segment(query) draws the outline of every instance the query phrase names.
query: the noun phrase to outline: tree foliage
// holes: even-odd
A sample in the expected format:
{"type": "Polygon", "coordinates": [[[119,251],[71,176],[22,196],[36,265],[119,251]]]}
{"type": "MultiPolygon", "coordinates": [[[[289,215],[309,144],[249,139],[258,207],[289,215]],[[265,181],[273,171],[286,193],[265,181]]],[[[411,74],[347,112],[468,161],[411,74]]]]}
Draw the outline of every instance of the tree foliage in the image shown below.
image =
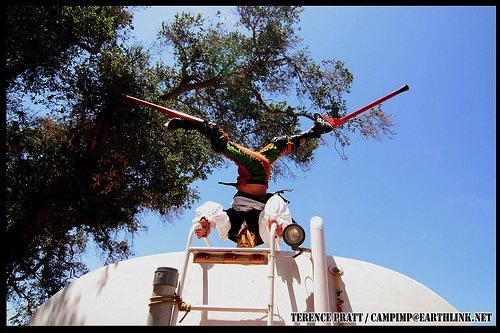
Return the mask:
{"type": "Polygon", "coordinates": [[[7,73],[14,73],[9,82],[7,93],[6,213],[7,229],[7,292],[10,300],[23,299],[18,310],[20,320],[74,278],[87,271],[80,258],[90,240],[102,249],[106,264],[131,256],[130,241],[134,233],[144,228],[139,217],[145,209],[157,210],[167,221],[194,203],[198,196],[189,186],[194,180],[206,177],[209,171],[208,155],[200,139],[177,135],[170,136],[167,144],[162,127],[164,119],[154,112],[128,105],[117,92],[123,92],[139,96],[155,96],[159,77],[156,67],[150,64],[149,55],[140,47],[123,45],[123,29],[130,25],[131,15],[120,7],[11,6],[6,13],[9,39],[20,41],[30,32],[30,42],[11,47],[7,54],[7,73]],[[61,30],[60,22],[65,22],[64,26],[78,26],[67,33],[46,33],[61,30]],[[177,149],[190,144],[194,149],[177,149]],[[43,46],[34,49],[30,43],[43,46]],[[50,53],[57,44],[57,53],[50,53]],[[40,23],[32,26],[32,19],[40,23]]]}
{"type": "MultiPolygon", "coordinates": [[[[301,118],[310,121],[314,112],[322,112],[334,117],[342,116],[347,111],[344,96],[349,90],[353,77],[341,60],[327,60],[315,63],[297,33],[302,8],[289,6],[237,7],[238,24],[230,26],[218,16],[209,20],[200,15],[179,12],[172,22],[165,22],[157,35],[164,52],[173,54],[174,62],[152,61],[149,52],[129,38],[133,9],[115,6],[7,6],[5,15],[7,32],[5,77],[7,84],[6,165],[6,184],[7,294],[10,301],[17,305],[14,323],[23,323],[36,308],[76,277],[88,271],[81,258],[91,240],[101,248],[106,264],[132,256],[131,240],[137,232],[146,228],[141,219],[143,211],[157,211],[167,223],[197,202],[198,194],[190,185],[197,180],[205,178],[224,161],[213,152],[205,139],[195,133],[180,131],[165,133],[163,129],[164,115],[126,102],[119,93],[124,93],[190,113],[221,124],[231,138],[252,148],[263,145],[276,136],[301,132],[301,118]]],[[[349,143],[346,131],[359,131],[362,136],[378,138],[380,134],[390,134],[391,124],[379,108],[331,133],[343,147],[349,143]]],[[[274,168],[277,175],[284,175],[286,161],[305,169],[310,165],[320,141],[312,141],[274,168]]]]}
{"type": "MultiPolygon", "coordinates": [[[[165,46],[171,48],[176,61],[164,71],[168,73],[163,81],[165,92],[160,99],[167,101],[173,100],[189,112],[221,124],[232,139],[253,148],[262,146],[275,136],[295,134],[301,131],[301,119],[313,119],[314,112],[320,112],[335,118],[346,114],[346,103],[343,95],[349,92],[353,77],[342,61],[329,59],[317,63],[312,59],[298,34],[301,8],[292,6],[241,6],[236,9],[239,19],[235,28],[213,18],[209,22],[199,14],[179,13],[173,23],[163,25],[158,37],[165,46]]],[[[392,123],[378,109],[347,124],[344,129],[352,131],[360,130],[361,136],[379,138],[379,132],[390,136],[392,123]]],[[[298,151],[287,156],[275,165],[274,174],[282,174],[283,168],[289,162],[306,169],[310,164],[318,142],[314,142],[298,151]]],[[[349,144],[349,138],[343,130],[335,130],[334,137],[343,147],[349,144]]],[[[341,157],[347,158],[342,150],[341,157]]]]}

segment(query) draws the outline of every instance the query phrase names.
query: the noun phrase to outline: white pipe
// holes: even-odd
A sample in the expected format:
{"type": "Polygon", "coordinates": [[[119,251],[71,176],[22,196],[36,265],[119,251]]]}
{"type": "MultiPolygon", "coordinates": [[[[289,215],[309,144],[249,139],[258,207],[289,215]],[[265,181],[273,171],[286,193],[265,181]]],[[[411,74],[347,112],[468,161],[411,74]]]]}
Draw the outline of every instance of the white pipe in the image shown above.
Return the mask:
{"type": "MultiPolygon", "coordinates": [[[[190,250],[193,236],[197,228],[201,227],[201,223],[194,223],[190,231],[187,242],[185,252],[184,264],[182,269],[182,273],[180,275],[179,285],[177,289],[176,295],[181,297],[183,289],[188,265],[191,252],[190,250]]],[[[178,307],[174,304],[174,308],[172,314],[172,318],[171,322],[173,326],[177,324],[178,311],[178,307]]]]}
{"type": "MultiPolygon", "coordinates": [[[[314,281],[313,285],[314,289],[314,312],[330,312],[330,307],[328,287],[328,279],[325,242],[324,235],[323,221],[320,217],[316,216],[310,220],[311,238],[311,252],[313,264],[313,273],[314,281]]],[[[323,325],[327,326],[331,324],[327,322],[323,323],[318,322],[316,325],[323,325]]]]}
{"type": "Polygon", "coordinates": [[[149,310],[147,320],[147,326],[171,326],[171,316],[174,306],[174,302],[153,302],[157,298],[173,298],[178,281],[178,270],[170,267],[158,267],[155,272],[153,282],[152,302],[149,304],[149,310]]]}

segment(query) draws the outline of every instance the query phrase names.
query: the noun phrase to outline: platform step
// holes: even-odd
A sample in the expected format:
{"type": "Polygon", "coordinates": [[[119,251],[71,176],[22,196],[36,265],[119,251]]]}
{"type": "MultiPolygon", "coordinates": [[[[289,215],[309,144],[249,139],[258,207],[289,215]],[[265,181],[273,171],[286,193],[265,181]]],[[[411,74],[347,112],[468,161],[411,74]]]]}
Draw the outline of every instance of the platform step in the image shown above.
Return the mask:
{"type": "Polygon", "coordinates": [[[201,247],[199,248],[191,248],[190,250],[193,254],[193,263],[227,264],[268,265],[269,257],[270,248],[221,248],[201,247]]]}

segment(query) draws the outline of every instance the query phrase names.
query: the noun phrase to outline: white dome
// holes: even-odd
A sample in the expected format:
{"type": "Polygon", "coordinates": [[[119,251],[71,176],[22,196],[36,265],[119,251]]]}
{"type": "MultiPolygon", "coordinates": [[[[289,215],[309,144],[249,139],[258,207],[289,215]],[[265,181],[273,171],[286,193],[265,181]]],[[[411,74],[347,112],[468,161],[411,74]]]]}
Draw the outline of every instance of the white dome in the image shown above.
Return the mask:
{"type": "MultiPolygon", "coordinates": [[[[154,273],[158,267],[169,267],[177,269],[180,275],[185,255],[183,251],[136,258],[105,266],[81,277],[60,291],[44,304],[30,320],[28,325],[147,325],[150,298],[152,294],[154,273]]],[[[328,271],[328,286],[330,309],[332,313],[336,311],[336,289],[341,288],[342,311],[348,313],[362,313],[363,317],[344,325],[415,325],[419,322],[386,322],[379,322],[384,314],[407,313],[458,312],[451,305],[427,287],[406,276],[392,270],[370,263],[342,257],[326,256],[328,271]],[[343,272],[337,287],[333,273],[336,266],[343,272]]],[[[190,304],[208,304],[213,306],[267,308],[269,284],[267,265],[194,263],[190,259],[181,299],[190,304]]],[[[273,325],[314,325],[314,323],[293,321],[291,313],[314,312],[313,267],[311,253],[305,252],[294,258],[295,253],[290,251],[276,251],[275,264],[273,325]]],[[[237,312],[190,311],[179,325],[267,325],[267,313],[237,312]]],[[[425,325],[437,324],[442,325],[447,323],[424,322],[425,325]]],[[[185,312],[179,312],[177,321],[183,318],[185,312]]]]}

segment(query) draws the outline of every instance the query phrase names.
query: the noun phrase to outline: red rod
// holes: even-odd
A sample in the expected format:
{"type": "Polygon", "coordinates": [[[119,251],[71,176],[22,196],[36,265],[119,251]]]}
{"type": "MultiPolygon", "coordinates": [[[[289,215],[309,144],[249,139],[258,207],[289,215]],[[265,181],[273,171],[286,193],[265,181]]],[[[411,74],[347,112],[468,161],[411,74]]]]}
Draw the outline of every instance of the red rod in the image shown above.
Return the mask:
{"type": "Polygon", "coordinates": [[[174,110],[145,101],[131,96],[126,95],[122,95],[124,98],[134,102],[140,105],[142,105],[153,109],[166,114],[171,118],[182,118],[187,120],[199,122],[203,122],[204,120],[200,118],[186,114],[186,113],[174,110]]]}
{"type": "Polygon", "coordinates": [[[406,84],[400,88],[384,96],[365,106],[343,117],[339,118],[336,118],[324,117],[328,119],[328,121],[332,123],[336,126],[342,125],[345,122],[349,120],[363,112],[374,107],[375,106],[382,103],[387,100],[399,94],[408,90],[409,90],[409,86],[406,84]]]}

